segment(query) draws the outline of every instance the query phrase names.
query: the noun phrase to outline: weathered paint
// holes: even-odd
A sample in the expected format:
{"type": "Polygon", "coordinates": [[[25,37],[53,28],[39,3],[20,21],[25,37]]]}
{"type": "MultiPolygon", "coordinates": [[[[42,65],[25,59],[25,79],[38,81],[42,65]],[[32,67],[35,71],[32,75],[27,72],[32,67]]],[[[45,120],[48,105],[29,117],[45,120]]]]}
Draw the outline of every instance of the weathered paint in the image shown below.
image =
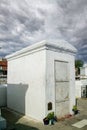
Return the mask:
{"type": "MultiPolygon", "coordinates": [[[[68,43],[64,41],[63,40],[59,40],[58,42],[43,41],[34,45],[32,45],[7,57],[8,61],[8,84],[12,85],[13,84],[14,84],[11,89],[8,89],[8,93],[14,93],[15,91],[14,85],[26,84],[28,86],[25,95],[25,97],[19,97],[19,100],[22,104],[22,100],[25,101],[24,112],[25,110],[25,115],[30,116],[36,119],[41,120],[50,112],[53,111],[56,113],[63,109],[62,106],[64,106],[66,110],[68,105],[68,112],[65,112],[66,113],[72,113],[72,108],[75,103],[75,76],[74,71],[75,73],[74,66],[74,56],[76,52],[76,49],[68,43]],[[59,61],[68,63],[68,76],[67,74],[67,70],[65,71],[64,71],[64,75],[69,78],[69,84],[65,83],[65,85],[67,85],[68,86],[64,88],[64,83],[62,86],[63,88],[63,92],[66,88],[67,90],[65,95],[64,93],[63,100],[67,100],[66,101],[65,103],[58,104],[56,101],[56,94],[58,97],[55,79],[55,61],[59,61]],[[48,105],[51,101],[52,106],[52,110],[48,110],[48,105]],[[65,44],[65,42],[66,43],[66,47],[65,44]]],[[[13,105],[12,104],[12,103],[17,102],[18,105],[17,97],[16,99],[14,95],[14,100],[13,101],[12,94],[8,99],[8,107],[9,107],[16,110],[17,111],[22,111],[20,106],[19,108],[13,105]]],[[[66,66],[61,67],[65,70],[67,68],[66,67],[66,66]]],[[[59,70],[60,74],[60,78],[61,77],[62,71],[59,70]]],[[[64,112],[63,114],[59,116],[64,116],[64,112]]],[[[20,92],[20,94],[22,90],[20,88],[20,92]]],[[[19,92],[19,91],[17,91],[17,96],[19,92]]],[[[8,96],[8,94],[7,93],[7,98],[8,96]]]]}

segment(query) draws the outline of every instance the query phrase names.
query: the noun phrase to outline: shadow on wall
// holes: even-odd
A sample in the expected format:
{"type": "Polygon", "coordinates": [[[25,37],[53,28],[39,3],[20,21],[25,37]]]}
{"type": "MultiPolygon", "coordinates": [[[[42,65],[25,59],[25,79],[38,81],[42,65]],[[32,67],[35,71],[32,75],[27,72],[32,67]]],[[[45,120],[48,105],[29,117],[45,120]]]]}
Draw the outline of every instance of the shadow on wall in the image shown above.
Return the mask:
{"type": "Polygon", "coordinates": [[[7,128],[4,130],[11,130],[9,129],[16,130],[39,130],[38,128],[34,127],[31,124],[29,120],[25,120],[25,118],[23,118],[25,113],[26,107],[26,93],[29,87],[27,84],[8,84],[7,89],[7,107],[2,107],[1,110],[1,116],[5,118],[7,122],[7,128]]]}
{"type": "Polygon", "coordinates": [[[26,104],[26,94],[28,87],[28,85],[26,84],[8,84],[7,89],[7,107],[14,110],[23,114],[25,114],[26,104]]]}
{"type": "Polygon", "coordinates": [[[0,107],[8,106],[7,105],[7,85],[5,84],[1,85],[0,86],[0,107]]]}
{"type": "Polygon", "coordinates": [[[34,125],[31,126],[29,121],[26,122],[23,118],[23,115],[16,112],[12,111],[11,110],[6,108],[2,108],[1,113],[2,116],[6,119],[7,123],[7,128],[4,130],[39,130],[35,127],[32,126],[34,125]],[[22,120],[24,121],[21,121],[22,120]]]}

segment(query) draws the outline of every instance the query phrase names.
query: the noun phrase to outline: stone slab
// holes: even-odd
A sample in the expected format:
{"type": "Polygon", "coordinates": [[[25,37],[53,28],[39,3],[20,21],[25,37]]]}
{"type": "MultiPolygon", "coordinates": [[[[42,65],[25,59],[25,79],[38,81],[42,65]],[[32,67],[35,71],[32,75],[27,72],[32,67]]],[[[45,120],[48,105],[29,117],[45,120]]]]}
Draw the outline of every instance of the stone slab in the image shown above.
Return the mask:
{"type": "Polygon", "coordinates": [[[87,119],[84,119],[72,125],[73,126],[79,128],[81,128],[87,125],[87,119]]]}

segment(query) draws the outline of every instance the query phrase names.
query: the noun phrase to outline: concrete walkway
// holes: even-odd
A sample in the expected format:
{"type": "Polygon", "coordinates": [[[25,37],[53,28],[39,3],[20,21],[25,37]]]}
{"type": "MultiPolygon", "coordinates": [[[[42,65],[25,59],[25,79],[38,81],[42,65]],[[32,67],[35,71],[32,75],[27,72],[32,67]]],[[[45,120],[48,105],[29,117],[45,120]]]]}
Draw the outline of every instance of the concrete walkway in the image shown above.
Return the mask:
{"type": "Polygon", "coordinates": [[[84,119],[87,119],[87,99],[79,99],[77,105],[78,103],[78,109],[80,110],[80,114],[71,117],[63,120],[62,121],[58,121],[58,122],[54,124],[56,125],[47,125],[47,126],[42,123],[36,121],[28,118],[15,112],[8,110],[10,109],[4,108],[2,109],[2,113],[1,111],[3,117],[7,119],[7,129],[4,130],[11,130],[9,129],[16,130],[87,130],[87,126],[85,126],[81,128],[77,128],[71,125],[73,124],[80,121],[84,119]]]}

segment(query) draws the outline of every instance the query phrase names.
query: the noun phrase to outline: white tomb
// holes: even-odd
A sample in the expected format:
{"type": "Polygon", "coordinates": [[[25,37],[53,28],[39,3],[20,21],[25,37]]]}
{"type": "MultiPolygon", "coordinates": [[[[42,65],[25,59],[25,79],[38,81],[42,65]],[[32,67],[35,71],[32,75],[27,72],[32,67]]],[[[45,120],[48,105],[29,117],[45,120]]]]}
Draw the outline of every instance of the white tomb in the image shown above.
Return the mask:
{"type": "Polygon", "coordinates": [[[83,64],[85,65],[82,67],[80,67],[80,78],[83,79],[87,79],[87,64],[83,64]]]}
{"type": "Polygon", "coordinates": [[[7,94],[7,103],[8,107],[19,112],[23,113],[28,116],[29,116],[38,120],[42,120],[48,113],[54,111],[55,113],[59,118],[64,116],[68,114],[72,114],[72,110],[73,106],[75,103],[75,71],[74,62],[75,58],[76,50],[72,45],[63,40],[53,41],[48,41],[44,40],[44,41],[34,44],[30,46],[12,54],[7,56],[8,64],[8,76],[7,83],[8,81],[7,94]]]}

